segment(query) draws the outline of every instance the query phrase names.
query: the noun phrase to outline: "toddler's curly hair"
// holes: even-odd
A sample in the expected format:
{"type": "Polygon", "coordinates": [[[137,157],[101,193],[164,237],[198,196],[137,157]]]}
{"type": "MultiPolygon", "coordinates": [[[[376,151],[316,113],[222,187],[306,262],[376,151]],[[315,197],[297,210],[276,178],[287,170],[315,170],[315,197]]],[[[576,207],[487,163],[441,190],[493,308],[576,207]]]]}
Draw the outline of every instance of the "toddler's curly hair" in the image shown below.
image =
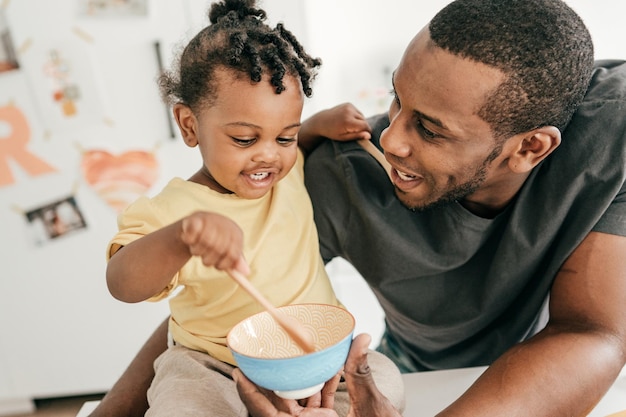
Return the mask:
{"type": "Polygon", "coordinates": [[[266,16],[266,11],[255,7],[255,0],[223,0],[211,5],[208,14],[210,24],[202,30],[189,42],[175,62],[172,70],[163,72],[157,80],[163,100],[168,104],[182,103],[188,106],[194,111],[205,105],[211,105],[216,96],[215,69],[222,68],[234,71],[248,77],[253,82],[260,82],[263,74],[268,74],[277,94],[281,93],[285,88],[283,81],[285,74],[299,77],[304,93],[309,98],[312,94],[311,84],[322,61],[318,58],[309,56],[293,34],[280,23],[273,28],[264,23],[266,16]]]}

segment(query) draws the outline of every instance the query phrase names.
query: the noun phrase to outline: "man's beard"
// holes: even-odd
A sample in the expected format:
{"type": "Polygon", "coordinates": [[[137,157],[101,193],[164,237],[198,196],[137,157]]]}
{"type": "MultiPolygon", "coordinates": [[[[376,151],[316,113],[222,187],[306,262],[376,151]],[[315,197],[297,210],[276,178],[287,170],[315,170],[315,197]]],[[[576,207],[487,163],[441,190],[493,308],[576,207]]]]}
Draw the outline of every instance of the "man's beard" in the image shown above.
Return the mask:
{"type": "Polygon", "coordinates": [[[491,152],[477,169],[474,175],[467,181],[461,184],[456,185],[449,189],[434,201],[430,201],[423,204],[411,204],[402,199],[403,192],[396,188],[396,195],[405,206],[411,210],[421,212],[436,209],[462,200],[476,191],[485,182],[487,174],[487,168],[492,161],[499,156],[502,151],[503,145],[499,144],[493,148],[491,152]]]}

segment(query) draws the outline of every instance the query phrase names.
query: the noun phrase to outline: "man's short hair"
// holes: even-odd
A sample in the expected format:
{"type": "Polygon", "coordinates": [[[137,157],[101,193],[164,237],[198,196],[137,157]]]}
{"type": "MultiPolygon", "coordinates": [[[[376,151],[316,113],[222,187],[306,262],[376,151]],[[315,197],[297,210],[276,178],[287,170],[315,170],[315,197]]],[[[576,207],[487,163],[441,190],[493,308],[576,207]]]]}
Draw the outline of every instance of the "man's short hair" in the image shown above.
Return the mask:
{"type": "Polygon", "coordinates": [[[435,45],[453,54],[497,68],[505,74],[506,79],[488,98],[477,114],[489,123],[495,135],[501,139],[542,126],[555,126],[563,131],[585,94],[592,74],[594,59],[593,43],[590,34],[580,17],[561,0],[458,0],[451,3],[439,12],[429,24],[430,36],[435,45]]]}

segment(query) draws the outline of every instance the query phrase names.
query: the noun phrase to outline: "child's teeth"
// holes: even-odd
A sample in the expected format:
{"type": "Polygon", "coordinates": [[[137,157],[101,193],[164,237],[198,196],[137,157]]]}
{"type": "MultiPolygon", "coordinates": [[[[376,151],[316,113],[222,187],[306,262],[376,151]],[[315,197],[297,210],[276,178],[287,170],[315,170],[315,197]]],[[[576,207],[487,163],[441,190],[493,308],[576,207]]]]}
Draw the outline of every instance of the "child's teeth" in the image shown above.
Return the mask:
{"type": "Polygon", "coordinates": [[[251,179],[256,180],[261,180],[266,178],[269,174],[266,172],[261,172],[263,173],[259,173],[251,174],[250,177],[251,179]]]}

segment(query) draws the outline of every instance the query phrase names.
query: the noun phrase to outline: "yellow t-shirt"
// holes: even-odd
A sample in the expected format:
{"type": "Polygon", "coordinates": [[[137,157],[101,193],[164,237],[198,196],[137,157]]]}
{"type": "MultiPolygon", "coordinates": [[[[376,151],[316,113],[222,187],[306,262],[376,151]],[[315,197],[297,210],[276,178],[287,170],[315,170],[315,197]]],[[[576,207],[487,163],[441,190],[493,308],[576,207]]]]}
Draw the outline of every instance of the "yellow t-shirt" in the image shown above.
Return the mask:
{"type": "MultiPolygon", "coordinates": [[[[318,236],[313,220],[312,206],[303,182],[303,158],[299,152],[298,161],[289,174],[260,199],[249,200],[240,198],[233,194],[221,194],[205,186],[176,178],[172,179],[162,191],[153,198],[142,197],[126,209],[118,218],[119,231],[108,245],[107,258],[113,248],[125,245],[149,233],[172,223],[197,210],[216,212],[230,218],[240,226],[244,233],[244,255],[251,268],[250,281],[276,306],[310,302],[340,305],[334,294],[319,252],[318,236]]],[[[234,364],[234,360],[226,345],[226,337],[229,330],[242,319],[264,310],[224,272],[203,265],[198,257],[192,257],[173,278],[169,286],[150,300],[160,300],[170,295],[175,289],[180,288],[170,300],[171,319],[169,325],[170,332],[176,342],[195,350],[204,351],[222,361],[234,364]]]]}

